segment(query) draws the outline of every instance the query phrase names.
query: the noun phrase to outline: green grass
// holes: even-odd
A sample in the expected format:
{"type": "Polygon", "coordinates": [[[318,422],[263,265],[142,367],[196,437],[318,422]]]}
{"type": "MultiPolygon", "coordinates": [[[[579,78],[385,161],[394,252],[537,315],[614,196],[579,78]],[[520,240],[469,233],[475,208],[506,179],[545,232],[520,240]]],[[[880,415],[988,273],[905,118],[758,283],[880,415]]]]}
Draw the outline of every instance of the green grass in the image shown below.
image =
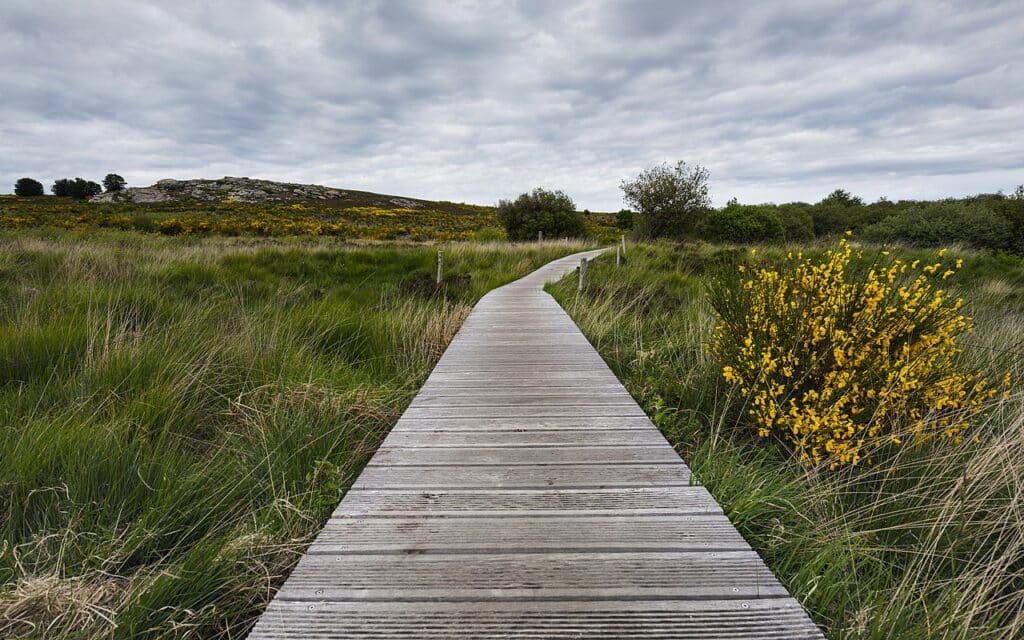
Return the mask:
{"type": "Polygon", "coordinates": [[[95,638],[242,637],[414,394],[476,300],[488,290],[583,246],[574,242],[536,245],[456,244],[445,246],[447,285],[439,289],[433,283],[436,249],[425,245],[349,245],[324,239],[167,238],[155,235],[93,230],[87,232],[29,231],[0,235],[0,604],[0,637],[95,638]]]}
{"type": "MultiPolygon", "coordinates": [[[[659,244],[630,247],[625,265],[616,268],[613,257],[602,257],[590,268],[588,289],[580,296],[571,277],[550,288],[722,506],[732,521],[831,638],[1007,638],[1024,636],[1024,397],[1016,391],[975,428],[981,441],[957,447],[903,447],[897,455],[878,464],[837,472],[804,469],[781,444],[756,438],[756,430],[742,419],[744,399],[722,381],[721,367],[704,349],[715,320],[704,293],[706,281],[748,255],[739,247],[659,244]]],[[[978,328],[965,339],[964,365],[982,368],[998,381],[1007,370],[1018,381],[1024,373],[1024,263],[1019,258],[952,249],[951,256],[964,258],[964,268],[951,285],[966,301],[978,328]]],[[[787,247],[762,247],[757,256],[780,259],[787,247]]],[[[907,257],[929,257],[934,251],[905,250],[907,257]]]]}

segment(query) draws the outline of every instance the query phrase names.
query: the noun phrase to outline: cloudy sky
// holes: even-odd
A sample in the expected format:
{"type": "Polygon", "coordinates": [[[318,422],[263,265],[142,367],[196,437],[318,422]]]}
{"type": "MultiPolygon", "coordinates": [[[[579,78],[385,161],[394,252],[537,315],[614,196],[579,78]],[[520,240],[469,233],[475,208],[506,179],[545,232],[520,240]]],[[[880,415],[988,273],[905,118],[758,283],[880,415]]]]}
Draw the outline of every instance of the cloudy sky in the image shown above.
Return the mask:
{"type": "Polygon", "coordinates": [[[820,0],[754,3],[658,1],[379,2],[189,2],[0,0],[0,193],[25,174],[49,183],[56,177],[81,175],[95,180],[115,171],[137,186],[166,177],[250,176],[488,204],[536,186],[564,189],[581,207],[608,211],[621,207],[620,182],[652,164],[682,159],[708,167],[717,204],[735,196],[742,201],[815,201],[838,186],[869,198],[934,197],[1007,189],[1024,181],[1024,1],[980,2],[832,3],[820,0]]]}

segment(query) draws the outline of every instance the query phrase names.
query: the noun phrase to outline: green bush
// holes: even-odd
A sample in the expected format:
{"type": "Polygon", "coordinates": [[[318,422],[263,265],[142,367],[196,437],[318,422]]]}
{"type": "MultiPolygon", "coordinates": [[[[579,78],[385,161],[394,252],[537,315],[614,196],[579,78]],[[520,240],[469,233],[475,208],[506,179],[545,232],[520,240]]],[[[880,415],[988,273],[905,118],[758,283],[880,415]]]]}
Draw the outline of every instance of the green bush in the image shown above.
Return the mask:
{"type": "Polygon", "coordinates": [[[14,191],[15,195],[22,197],[32,197],[44,195],[44,189],[42,183],[31,178],[23,177],[16,181],[14,191]]]}
{"type": "Polygon", "coordinates": [[[702,235],[711,239],[726,242],[744,242],[781,240],[786,237],[786,230],[777,208],[773,205],[742,205],[732,202],[723,208],[711,211],[701,223],[702,235]]]}
{"type": "Polygon", "coordinates": [[[812,206],[806,203],[796,202],[779,205],[776,209],[785,228],[785,236],[788,241],[808,240],[814,238],[814,222],[812,212],[812,206]]]}
{"type": "Polygon", "coordinates": [[[944,202],[921,203],[899,212],[865,228],[862,235],[867,239],[882,242],[900,242],[923,246],[937,246],[958,242],[976,247],[1010,251],[1017,249],[1013,222],[978,202],[948,201],[944,202]]]}
{"type": "Polygon", "coordinates": [[[824,236],[840,234],[849,230],[857,231],[871,224],[878,222],[891,213],[891,204],[886,201],[881,205],[865,205],[860,197],[854,196],[842,189],[837,189],[811,208],[815,236],[824,236]]]}
{"type": "Polygon", "coordinates": [[[537,239],[539,231],[549,238],[574,237],[582,237],[586,235],[583,216],[578,212],[572,199],[561,191],[549,191],[538,188],[529,193],[523,193],[514,201],[503,200],[498,204],[497,211],[498,220],[505,228],[509,239],[515,241],[531,240],[537,239]]]}
{"type": "Polygon", "coordinates": [[[98,183],[78,177],[73,179],[65,178],[56,180],[50,189],[55,196],[62,197],[67,197],[82,200],[86,200],[102,192],[102,188],[98,183]]]}

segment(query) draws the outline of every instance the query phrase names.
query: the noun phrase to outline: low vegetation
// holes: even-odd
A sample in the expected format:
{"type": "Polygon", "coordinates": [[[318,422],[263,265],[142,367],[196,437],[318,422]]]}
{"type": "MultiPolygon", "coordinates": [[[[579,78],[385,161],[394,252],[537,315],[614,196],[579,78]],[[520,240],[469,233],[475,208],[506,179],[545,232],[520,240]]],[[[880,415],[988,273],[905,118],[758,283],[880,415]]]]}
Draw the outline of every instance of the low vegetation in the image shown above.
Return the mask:
{"type": "Polygon", "coordinates": [[[446,282],[439,288],[434,281],[435,249],[424,245],[346,245],[330,239],[175,238],[110,231],[22,231],[0,236],[0,541],[0,638],[63,638],[242,637],[418,388],[476,300],[488,290],[584,246],[578,243],[445,245],[446,282]]]}
{"type": "MultiPolygon", "coordinates": [[[[939,259],[935,250],[904,249],[885,257],[874,249],[826,246],[759,247],[755,255],[743,247],[662,244],[630,246],[624,267],[605,257],[594,262],[582,295],[568,279],[551,289],[722,506],[737,527],[831,638],[1009,638],[1024,635],[1024,521],[1020,502],[1024,489],[1024,396],[1015,391],[994,396],[972,384],[983,377],[997,382],[1024,374],[1024,260],[1001,254],[952,249],[939,259]],[[772,362],[796,351],[812,360],[789,364],[809,377],[828,376],[840,359],[881,356],[871,340],[842,355],[800,352],[804,323],[782,323],[790,314],[780,306],[794,299],[835,342],[859,320],[853,316],[871,280],[869,275],[930,267],[935,264],[942,298],[934,317],[922,318],[906,308],[895,312],[921,327],[902,326],[892,346],[896,351],[942,333],[939,357],[931,360],[940,375],[917,380],[926,386],[953,378],[953,388],[979,400],[946,424],[950,437],[916,437],[915,424],[939,430],[946,403],[915,404],[915,389],[892,387],[909,394],[895,424],[875,435],[888,441],[885,450],[855,460],[840,448],[821,447],[819,461],[777,422],[765,430],[766,410],[757,404],[766,382],[758,379],[768,367],[742,365],[749,323],[759,313],[775,325],[750,339],[761,352],[773,343],[772,362]],[[721,281],[744,280],[757,290],[749,296],[777,294],[800,268],[806,276],[848,291],[833,291],[843,309],[819,309],[790,290],[778,304],[722,300],[721,281]],[[824,273],[835,260],[844,263],[841,279],[824,273]],[[940,405],[938,411],[914,414],[915,407],[940,405]]],[[[847,389],[887,389],[884,378],[918,362],[913,354],[906,363],[879,363],[880,369],[851,367],[847,389]]],[[[872,404],[852,420],[855,431],[870,423],[879,406],[872,404]]],[[[932,304],[939,289],[922,287],[918,306],[932,304]]],[[[878,305],[904,305],[898,286],[895,299],[883,294],[878,305]]],[[[822,432],[845,443],[848,426],[822,432]]],[[[913,276],[904,292],[914,298],[913,276]]],[[[894,329],[880,318],[880,330],[894,329]]]]}
{"type": "Polygon", "coordinates": [[[23,178],[16,196],[0,196],[0,460],[0,637],[240,637],[418,388],[474,302],[489,289],[585,245],[579,241],[514,244],[505,241],[584,237],[607,244],[629,230],[637,237],[674,239],[630,247],[623,267],[599,258],[581,295],[568,280],[552,290],[772,569],[832,638],[1021,637],[1024,632],[1024,397],[1011,386],[1024,370],[1024,192],[930,202],[881,200],[870,205],[840,188],[817,203],[710,206],[707,170],[682,163],[653,167],[621,185],[630,209],[611,214],[579,213],[567,194],[537,190],[494,208],[238,178],[215,181],[162,181],[152,188],[126,189],[122,178],[108,174],[103,202],[83,202],[99,185],[67,180],[65,197],[42,196],[42,184],[23,178]],[[468,242],[445,245],[446,282],[433,283],[435,247],[405,241],[468,242]]]}
{"type": "Polygon", "coordinates": [[[529,193],[523,193],[513,201],[501,201],[497,208],[497,218],[504,228],[509,239],[518,241],[539,239],[544,238],[583,237],[587,235],[584,215],[577,211],[575,203],[563,191],[550,191],[538,188],[529,193]]]}
{"type": "MultiPolygon", "coordinates": [[[[415,208],[381,204],[371,197],[366,204],[338,206],[332,203],[304,202],[273,202],[251,203],[227,201],[208,202],[185,200],[154,203],[133,203],[129,202],[93,203],[53,197],[20,198],[0,195],[0,229],[107,229],[137,231],[174,236],[259,236],[263,237],[322,236],[343,239],[437,241],[480,240],[503,240],[506,235],[494,208],[450,203],[439,203],[415,208]]],[[[615,225],[614,214],[583,214],[584,235],[605,242],[616,240],[623,231],[615,225]]],[[[557,233],[547,237],[560,238],[579,234],[557,233]]]]}
{"type": "Polygon", "coordinates": [[[838,236],[850,229],[866,240],[881,243],[895,243],[919,247],[939,247],[949,243],[957,243],[968,247],[1001,251],[1024,255],[1024,188],[1010,195],[984,194],[963,198],[934,201],[890,201],[883,199],[869,205],[843,190],[837,190],[816,204],[802,203],[743,205],[733,201],[720,209],[710,210],[702,221],[696,237],[721,242],[798,242],[811,239],[838,236]]]}

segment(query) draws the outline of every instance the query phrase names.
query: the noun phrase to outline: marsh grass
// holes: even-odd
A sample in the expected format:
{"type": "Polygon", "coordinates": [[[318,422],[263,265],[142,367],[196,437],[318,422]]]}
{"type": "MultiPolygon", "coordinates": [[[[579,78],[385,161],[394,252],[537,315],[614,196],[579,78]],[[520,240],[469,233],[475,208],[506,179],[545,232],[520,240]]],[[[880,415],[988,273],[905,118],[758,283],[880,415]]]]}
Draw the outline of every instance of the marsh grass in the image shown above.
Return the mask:
{"type": "MultiPolygon", "coordinates": [[[[973,430],[980,440],[953,447],[940,442],[903,448],[876,463],[837,471],[803,466],[783,443],[762,439],[744,418],[747,400],[722,380],[721,367],[704,349],[715,322],[703,289],[706,279],[734,266],[745,252],[737,247],[651,245],[631,247],[623,267],[604,257],[593,264],[587,291],[580,296],[568,280],[551,289],[688,463],[696,476],[713,493],[741,532],[831,638],[1007,638],[1024,636],[1024,396],[1018,390],[995,403],[973,430]]],[[[951,282],[977,323],[975,332],[965,339],[964,367],[981,369],[997,380],[1007,371],[1018,381],[1024,373],[1024,269],[1020,259],[953,249],[950,254],[964,259],[964,268],[951,282]]],[[[928,254],[907,249],[900,252],[909,261],[928,254]]],[[[780,259],[789,248],[759,250],[780,259]]]]}
{"type": "Polygon", "coordinates": [[[73,638],[242,637],[421,384],[475,302],[484,292],[583,246],[577,243],[471,243],[446,246],[447,286],[432,284],[436,248],[423,245],[353,245],[325,240],[185,239],[96,230],[88,232],[21,232],[0,237],[0,638],[73,638]]]}

